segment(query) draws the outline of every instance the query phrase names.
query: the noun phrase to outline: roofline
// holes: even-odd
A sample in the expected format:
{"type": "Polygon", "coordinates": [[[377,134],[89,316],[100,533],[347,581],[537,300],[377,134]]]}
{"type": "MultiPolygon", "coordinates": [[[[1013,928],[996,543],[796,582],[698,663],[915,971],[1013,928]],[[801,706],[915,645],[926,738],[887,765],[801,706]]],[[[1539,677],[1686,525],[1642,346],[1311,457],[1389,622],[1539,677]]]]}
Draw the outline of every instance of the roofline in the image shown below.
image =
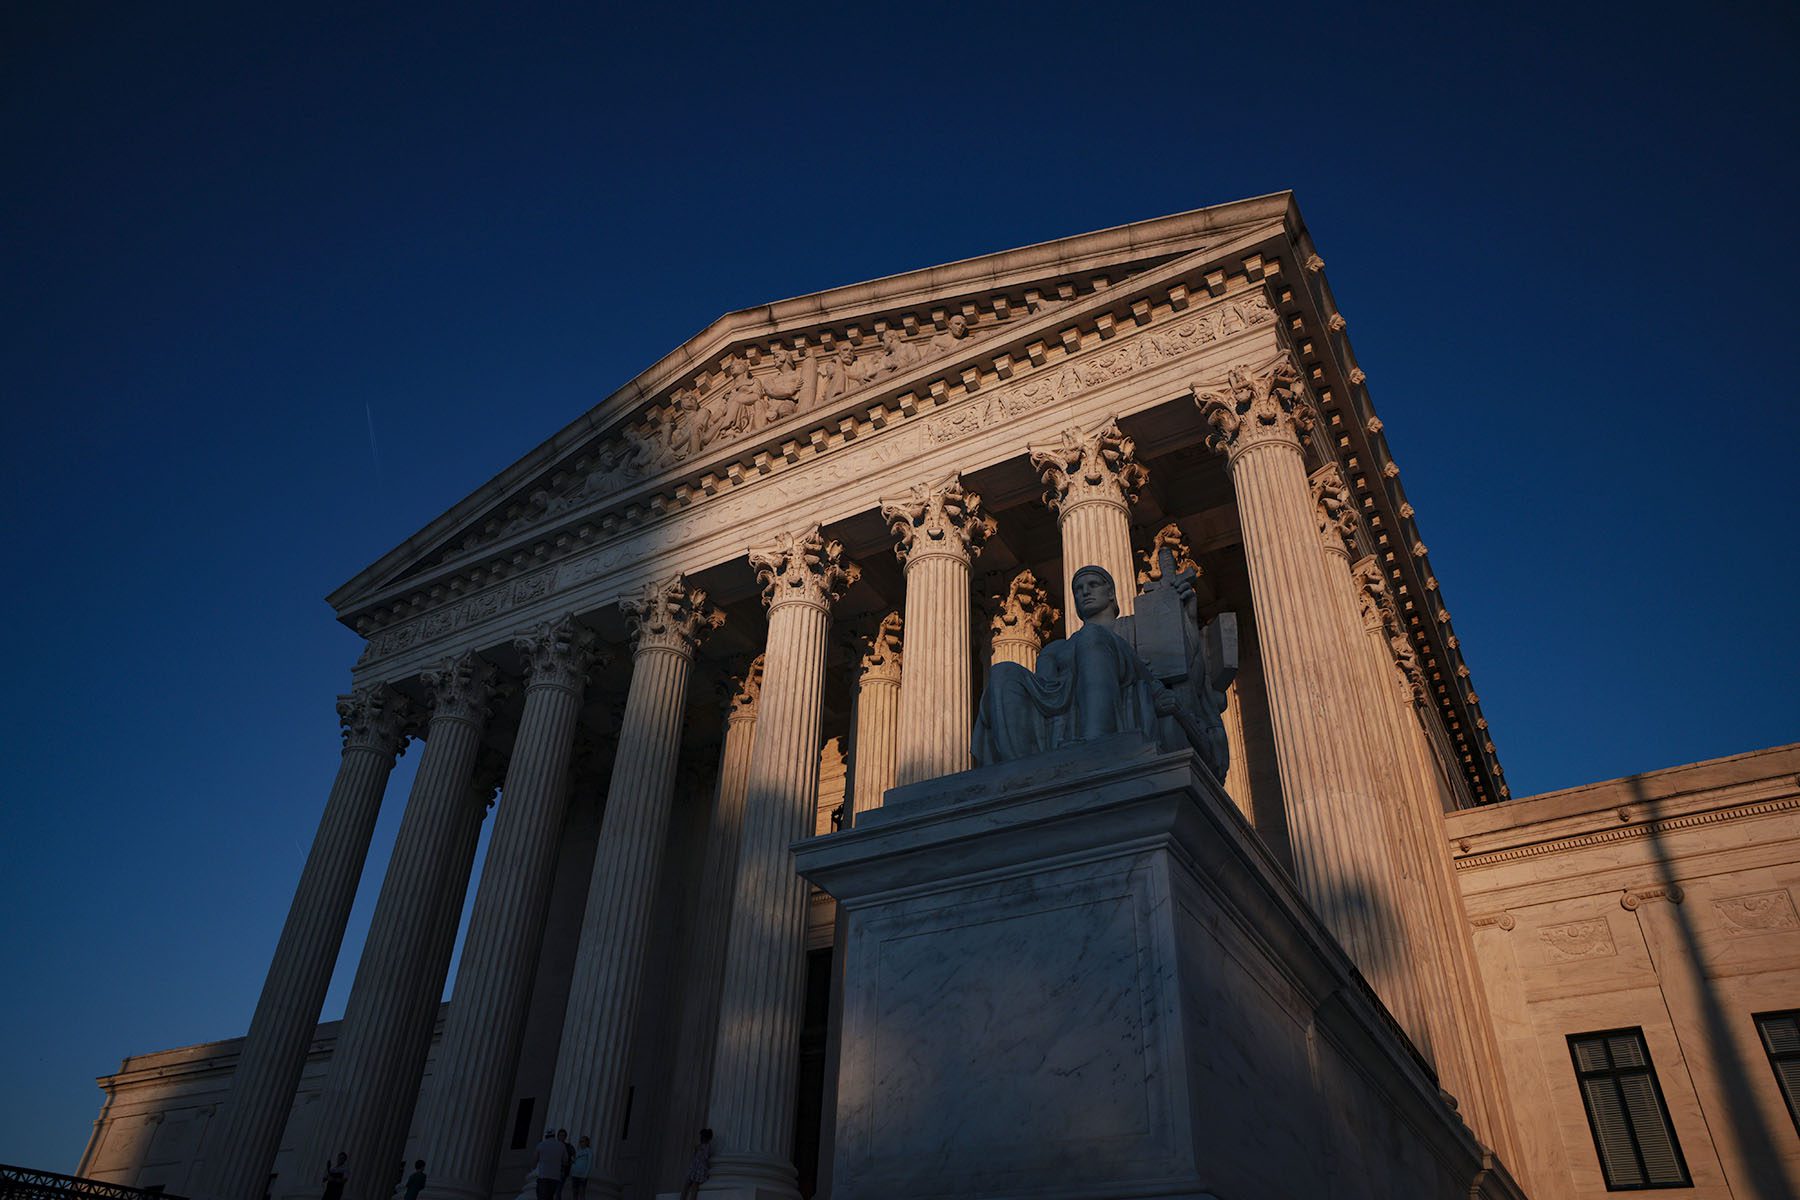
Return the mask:
{"type": "Polygon", "coordinates": [[[618,414],[649,398],[669,377],[716,353],[716,347],[757,328],[774,329],[851,306],[906,302],[917,295],[935,294],[973,285],[998,283],[1007,276],[1064,268],[1094,256],[1154,253],[1163,246],[1175,250],[1198,235],[1261,221],[1284,218],[1297,236],[1304,227],[1291,191],[1286,190],[963,259],[737,310],[722,315],[638,373],[634,377],[328,594],[326,600],[340,615],[357,596],[398,564],[431,547],[497,487],[504,490],[534,473],[567,448],[609,425],[618,414]]]}

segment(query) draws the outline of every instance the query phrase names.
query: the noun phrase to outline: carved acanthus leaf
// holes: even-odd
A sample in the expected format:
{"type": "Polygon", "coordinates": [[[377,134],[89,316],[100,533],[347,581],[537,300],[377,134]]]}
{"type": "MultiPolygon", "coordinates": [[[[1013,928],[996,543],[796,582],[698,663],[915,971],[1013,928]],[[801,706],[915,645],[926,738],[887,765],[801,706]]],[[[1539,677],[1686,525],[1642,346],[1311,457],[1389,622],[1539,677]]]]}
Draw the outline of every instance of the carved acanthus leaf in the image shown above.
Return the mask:
{"type": "Polygon", "coordinates": [[[1288,353],[1284,352],[1259,366],[1241,365],[1230,367],[1224,381],[1193,384],[1193,394],[1203,416],[1215,430],[1208,440],[1215,449],[1233,457],[1256,445],[1281,442],[1298,446],[1300,435],[1311,429],[1314,421],[1312,402],[1305,392],[1301,373],[1288,353]]]}
{"type": "Polygon", "coordinates": [[[493,666],[472,652],[449,657],[420,677],[429,697],[432,721],[450,719],[482,724],[489,715],[494,697],[497,672],[493,666]]]}
{"type": "Polygon", "coordinates": [[[874,630],[856,636],[859,667],[859,683],[873,680],[898,681],[902,667],[902,615],[898,612],[890,612],[881,618],[874,630]]]}
{"type": "Polygon", "coordinates": [[[903,562],[936,554],[946,554],[967,560],[975,558],[996,528],[994,520],[982,513],[980,496],[963,488],[958,472],[937,483],[915,485],[905,496],[881,501],[881,511],[897,538],[896,555],[903,562]]]}
{"type": "Polygon", "coordinates": [[[585,688],[589,671],[604,663],[606,656],[599,651],[595,635],[571,616],[544,622],[530,632],[514,639],[514,646],[526,659],[528,671],[528,686],[551,686],[579,692],[585,688]]]}
{"type": "Polygon", "coordinates": [[[1050,603],[1049,595],[1030,569],[1017,572],[1000,593],[990,597],[993,607],[990,625],[992,638],[997,641],[1014,640],[1027,642],[1039,647],[1052,638],[1062,613],[1050,603]]]}
{"type": "Polygon", "coordinates": [[[1136,578],[1140,585],[1160,581],[1163,575],[1160,551],[1165,548],[1172,552],[1176,573],[1191,574],[1195,579],[1203,574],[1202,568],[1194,559],[1190,548],[1185,541],[1180,525],[1170,521],[1156,532],[1148,549],[1138,553],[1140,564],[1136,578]]]}
{"type": "Polygon", "coordinates": [[[1060,514],[1084,502],[1101,501],[1130,508],[1148,478],[1148,470],[1135,460],[1135,443],[1120,430],[1116,419],[1111,417],[1091,432],[1072,426],[1061,430],[1056,443],[1030,447],[1030,461],[1046,485],[1045,503],[1060,514]]]}
{"type": "Polygon", "coordinates": [[[728,715],[730,720],[753,719],[756,714],[761,694],[765,660],[763,655],[756,655],[740,674],[727,678],[724,682],[727,697],[728,715]]]}
{"type": "Polygon", "coordinates": [[[377,684],[357,688],[337,698],[336,707],[345,749],[360,749],[388,755],[396,755],[403,752],[407,738],[416,731],[419,714],[409,698],[385,685],[377,684]]]}
{"type": "Polygon", "coordinates": [[[683,576],[678,574],[666,580],[645,585],[638,595],[620,602],[621,611],[626,615],[638,653],[648,649],[665,649],[690,655],[706,635],[723,624],[726,616],[712,606],[704,589],[687,587],[683,576]]]}
{"type": "Polygon", "coordinates": [[[1312,475],[1311,484],[1320,538],[1327,549],[1353,554],[1356,547],[1356,533],[1360,519],[1353,506],[1350,494],[1337,464],[1330,462],[1312,475]]]}
{"type": "Polygon", "coordinates": [[[771,609],[785,603],[805,603],[826,609],[861,577],[860,567],[845,558],[841,542],[824,539],[818,523],[798,531],[778,534],[770,544],[749,550],[748,558],[763,589],[764,601],[771,609]]]}

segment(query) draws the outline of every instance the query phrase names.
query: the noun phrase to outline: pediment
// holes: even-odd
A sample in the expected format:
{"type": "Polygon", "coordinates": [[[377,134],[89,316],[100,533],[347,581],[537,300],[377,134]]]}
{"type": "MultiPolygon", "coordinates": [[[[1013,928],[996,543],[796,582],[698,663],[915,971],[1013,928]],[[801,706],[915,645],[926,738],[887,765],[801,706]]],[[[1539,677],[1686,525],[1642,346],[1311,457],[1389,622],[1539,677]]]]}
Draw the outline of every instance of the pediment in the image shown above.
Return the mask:
{"type": "Polygon", "coordinates": [[[1032,346],[1055,341],[1072,317],[1114,301],[1123,285],[1299,226],[1290,195],[1282,193],[954,263],[726,314],[329,596],[340,617],[364,634],[409,608],[416,610],[531,566],[559,539],[578,540],[667,504],[710,493],[826,437],[855,436],[858,428],[880,427],[882,415],[936,402],[963,362],[1006,363],[1015,342],[1022,359],[1032,346]]]}

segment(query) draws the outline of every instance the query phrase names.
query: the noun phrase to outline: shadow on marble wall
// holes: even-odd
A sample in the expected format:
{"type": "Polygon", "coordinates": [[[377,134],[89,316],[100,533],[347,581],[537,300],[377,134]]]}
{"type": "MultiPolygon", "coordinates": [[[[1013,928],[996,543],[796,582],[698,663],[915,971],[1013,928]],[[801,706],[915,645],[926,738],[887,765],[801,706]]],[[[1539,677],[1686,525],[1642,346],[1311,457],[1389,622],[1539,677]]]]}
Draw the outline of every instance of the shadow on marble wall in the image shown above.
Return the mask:
{"type": "MultiPolygon", "coordinates": [[[[1731,1031],[1733,1021],[1751,1022],[1750,1012],[1729,1014],[1714,981],[1705,970],[1706,957],[1686,904],[1672,902],[1665,907],[1681,942],[1680,950],[1694,967],[1691,974],[1710,1059],[1729,1119],[1729,1137],[1738,1142],[1739,1162],[1755,1189],[1753,1194],[1766,1200],[1794,1200],[1794,1193],[1785,1179],[1775,1136],[1758,1101],[1745,1063],[1731,1031]]],[[[1670,855],[1658,823],[1662,816],[1662,801],[1649,797],[1641,775],[1627,778],[1635,808],[1646,812],[1648,837],[1657,867],[1657,882],[1667,889],[1678,885],[1670,855]]],[[[1663,980],[1665,990],[1675,981],[1663,980]]]]}

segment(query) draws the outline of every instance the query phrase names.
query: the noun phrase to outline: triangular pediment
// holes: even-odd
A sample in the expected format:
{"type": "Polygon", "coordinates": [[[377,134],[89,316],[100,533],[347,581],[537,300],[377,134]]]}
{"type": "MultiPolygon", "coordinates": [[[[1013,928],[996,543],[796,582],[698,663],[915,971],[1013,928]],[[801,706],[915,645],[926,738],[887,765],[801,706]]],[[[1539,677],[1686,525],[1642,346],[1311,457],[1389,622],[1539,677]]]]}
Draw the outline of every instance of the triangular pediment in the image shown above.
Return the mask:
{"type": "Polygon", "coordinates": [[[343,620],[366,632],[398,614],[509,574],[541,551],[545,538],[592,536],[599,527],[717,487],[800,447],[886,410],[930,402],[965,359],[992,362],[1000,345],[1056,338],[1059,326],[1084,309],[1111,303],[1121,285],[1300,226],[1289,193],[1280,193],[948,264],[729,313],[689,339],[328,597],[343,620]]]}

